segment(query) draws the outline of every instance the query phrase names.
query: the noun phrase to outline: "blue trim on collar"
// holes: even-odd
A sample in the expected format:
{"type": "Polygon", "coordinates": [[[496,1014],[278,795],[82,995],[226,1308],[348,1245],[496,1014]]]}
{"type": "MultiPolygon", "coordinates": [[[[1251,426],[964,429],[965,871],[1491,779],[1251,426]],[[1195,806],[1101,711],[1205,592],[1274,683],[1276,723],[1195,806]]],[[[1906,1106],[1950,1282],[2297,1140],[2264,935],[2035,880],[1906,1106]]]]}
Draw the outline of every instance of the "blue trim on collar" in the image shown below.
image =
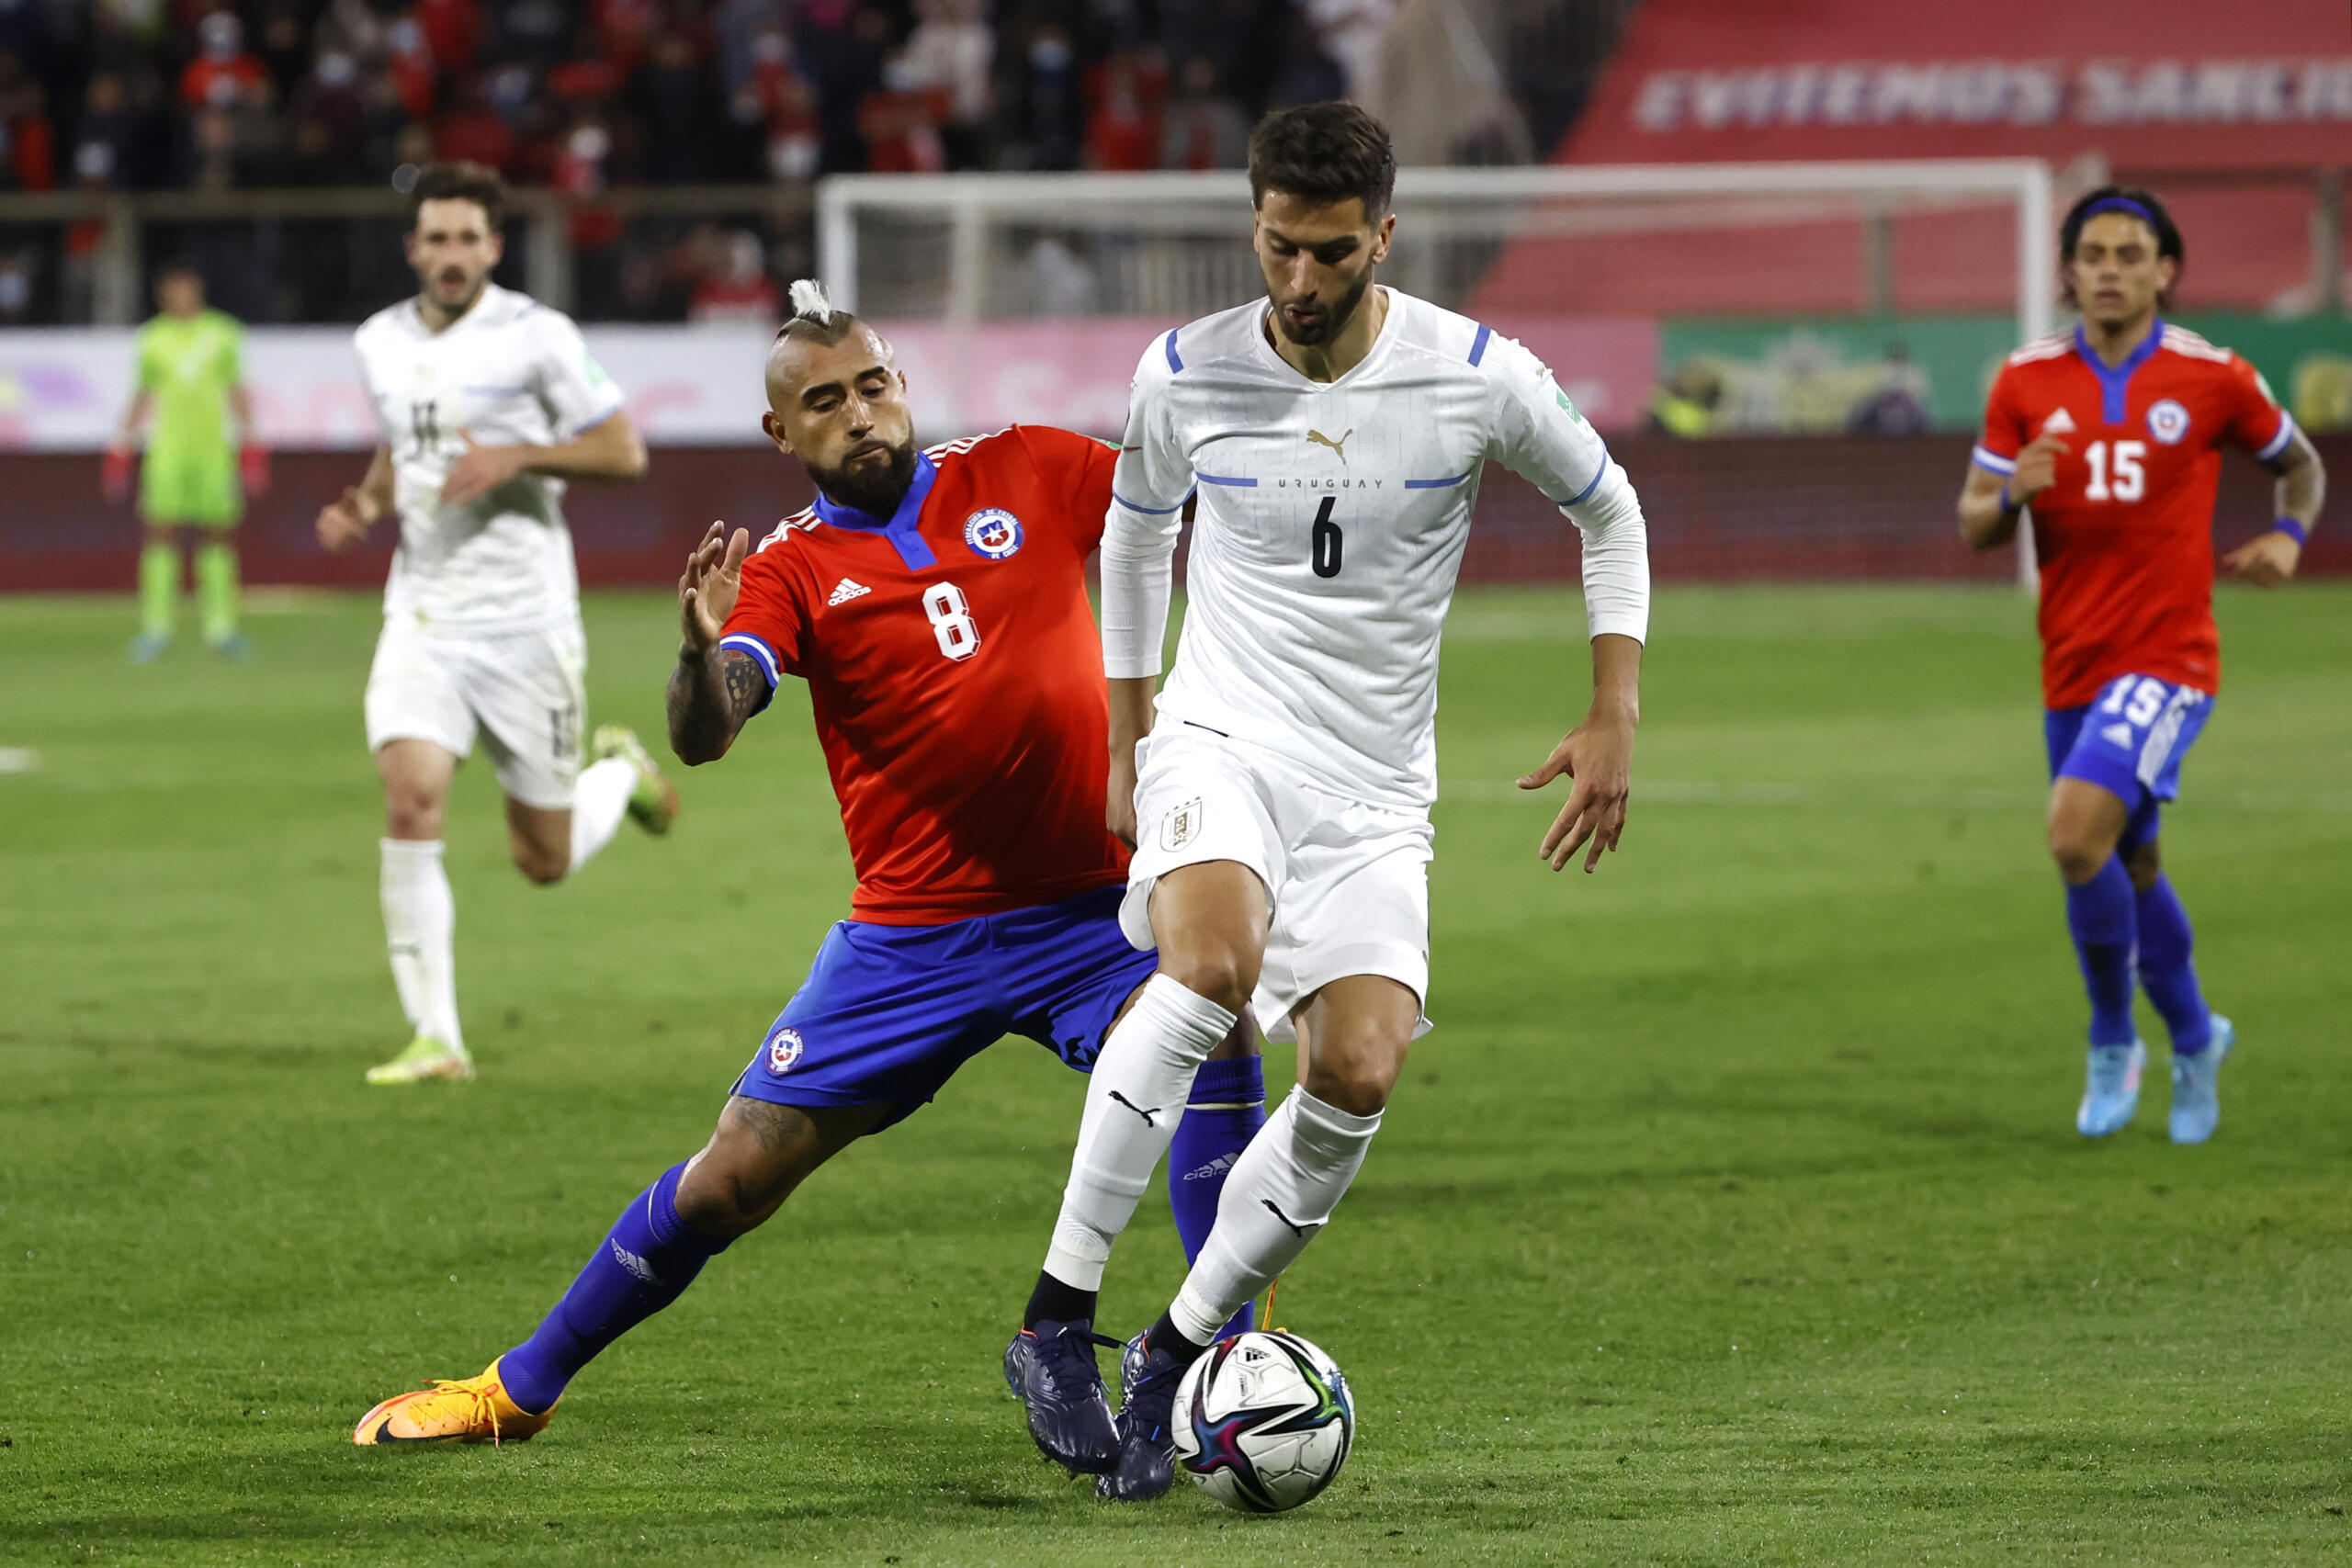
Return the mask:
{"type": "Polygon", "coordinates": [[[1165,339],[1165,353],[1171,373],[1181,373],[1185,367],[1178,353],[1177,344],[1178,329],[1171,329],[1165,339]]]}
{"type": "Polygon", "coordinates": [[[1475,367],[1479,366],[1491,334],[1491,328],[1484,323],[1480,323],[1468,356],[1468,363],[1475,367]]]}
{"type": "Polygon", "coordinates": [[[2126,423],[2128,389],[2132,374],[2150,358],[2161,344],[2166,325],[2160,318],[2154,318],[2148,336],[2119,366],[2109,367],[2090,346],[2079,322],[2074,332],[2074,350],[2099,380],[2102,388],[2102,419],[2108,426],[2120,426],[2126,423]]]}
{"type": "Polygon", "coordinates": [[[877,519],[869,513],[840,504],[820,491],[813,508],[822,521],[839,527],[882,535],[894,547],[910,570],[924,570],[937,564],[935,556],[918,530],[922,509],[936,479],[938,468],[927,454],[918,453],[910,487],[889,519],[877,519]]]}

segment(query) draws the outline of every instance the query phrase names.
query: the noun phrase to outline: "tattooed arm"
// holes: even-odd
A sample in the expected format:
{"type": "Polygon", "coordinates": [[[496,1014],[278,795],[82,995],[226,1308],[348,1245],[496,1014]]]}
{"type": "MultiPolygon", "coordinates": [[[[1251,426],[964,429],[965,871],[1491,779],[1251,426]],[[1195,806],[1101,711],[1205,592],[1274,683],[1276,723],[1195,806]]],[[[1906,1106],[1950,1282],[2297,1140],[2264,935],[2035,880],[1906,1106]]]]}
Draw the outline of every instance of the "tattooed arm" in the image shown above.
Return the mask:
{"type": "Polygon", "coordinates": [[[729,539],[722,525],[714,523],[693,554],[678,586],[684,638],[667,691],[668,732],[673,750],[691,767],[723,756],[744,724],[763,706],[771,694],[763,673],[748,653],[718,646],[721,630],[740,592],[741,565],[748,552],[748,534],[739,529],[729,539]]]}
{"type": "Polygon", "coordinates": [[[723,756],[744,724],[765,705],[770,694],[764,676],[752,657],[737,649],[695,649],[684,646],[669,683],[667,697],[668,729],[673,750],[691,767],[723,756]]]}

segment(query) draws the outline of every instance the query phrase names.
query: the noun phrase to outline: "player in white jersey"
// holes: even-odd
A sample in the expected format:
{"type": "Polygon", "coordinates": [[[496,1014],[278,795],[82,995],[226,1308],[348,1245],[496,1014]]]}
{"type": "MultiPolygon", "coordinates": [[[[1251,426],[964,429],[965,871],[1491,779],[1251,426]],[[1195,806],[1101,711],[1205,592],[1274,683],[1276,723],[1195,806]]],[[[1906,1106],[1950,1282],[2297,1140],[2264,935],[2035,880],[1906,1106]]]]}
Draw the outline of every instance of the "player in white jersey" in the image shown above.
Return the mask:
{"type": "Polygon", "coordinates": [[[453,897],[443,865],[442,820],[453,772],[481,739],[504,791],[511,857],[532,882],[551,884],[586,862],[630,815],[654,833],[667,829],[677,798],[634,735],[616,725],[596,731],[586,769],[580,760],[586,657],[571,544],[559,504],[566,479],[631,479],[645,471],[646,455],[615,386],[594,361],[577,327],[562,314],[488,281],[501,257],[503,190],[494,172],[456,163],[427,168],[413,192],[414,220],[406,247],[421,292],[369,319],[354,336],[364,382],[383,434],[363,481],[319,513],[317,534],[330,550],[348,548],[385,514],[397,514],[401,533],[365,702],[367,738],[384,786],[388,830],[381,845],[381,897],[391,970],[413,1037],[401,1055],[368,1073],[375,1085],[472,1077],[454,996],[453,897]]]}
{"type": "Polygon", "coordinates": [[[1580,529],[1595,691],[1589,715],[1520,785],[1533,790],[1567,773],[1575,785],[1540,850],[1556,871],[1584,850],[1588,872],[1618,840],[1624,818],[1649,596],[1645,528],[1628,479],[1534,355],[1484,325],[1374,283],[1391,238],[1394,156],[1381,125],[1353,105],[1318,104],[1269,115],[1250,142],[1255,241],[1271,299],[1196,321],[1153,342],[1137,370],[1102,552],[1104,642],[1112,694],[1112,825],[1136,844],[1123,918],[1131,942],[1159,948],[1159,969],[1101,1050],[1039,1292],[1067,1292],[1066,1316],[1088,1316],[1111,1248],[1167,1146],[1198,1063],[1250,1002],[1272,1039],[1298,1041],[1302,1080],[1229,1172],[1212,1233],[1168,1314],[1126,1347],[1109,1498],[1156,1496],[1170,1481],[1170,1409],[1176,1382],[1238,1307],[1280,1275],[1324,1223],[1361,1164],[1424,1015],[1438,649],[1485,462],[1498,461],[1538,485],[1580,529]],[[1180,517],[1189,497],[1198,500],[1177,664],[1152,713],[1180,517]]]}

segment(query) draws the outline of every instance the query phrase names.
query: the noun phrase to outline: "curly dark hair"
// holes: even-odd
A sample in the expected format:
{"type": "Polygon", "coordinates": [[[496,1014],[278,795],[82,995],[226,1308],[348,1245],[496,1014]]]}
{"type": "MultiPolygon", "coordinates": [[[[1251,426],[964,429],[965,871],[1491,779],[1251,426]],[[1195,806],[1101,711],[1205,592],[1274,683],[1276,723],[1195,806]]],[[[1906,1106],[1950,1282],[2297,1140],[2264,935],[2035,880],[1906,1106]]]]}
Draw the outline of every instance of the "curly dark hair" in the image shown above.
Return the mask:
{"type": "Polygon", "coordinates": [[[1361,201],[1365,221],[1376,224],[1390,213],[1397,164],[1388,133],[1380,121],[1354,104],[1325,101],[1271,112],[1258,123],[1249,141],[1248,163],[1253,206],[1261,206],[1268,190],[1279,191],[1322,206],[1353,197],[1361,201]]]}
{"type": "Polygon", "coordinates": [[[495,170],[469,160],[428,164],[420,173],[411,194],[412,225],[425,202],[435,200],[467,200],[481,207],[491,231],[498,231],[504,219],[507,199],[505,183],[495,170]]]}

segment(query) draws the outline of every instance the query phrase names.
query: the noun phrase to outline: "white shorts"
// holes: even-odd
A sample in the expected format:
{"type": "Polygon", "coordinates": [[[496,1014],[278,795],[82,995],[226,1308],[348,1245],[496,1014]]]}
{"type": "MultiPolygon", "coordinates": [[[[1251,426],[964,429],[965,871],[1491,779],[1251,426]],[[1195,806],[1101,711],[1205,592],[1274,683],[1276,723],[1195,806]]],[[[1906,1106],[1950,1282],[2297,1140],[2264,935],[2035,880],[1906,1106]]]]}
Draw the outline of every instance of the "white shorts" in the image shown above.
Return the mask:
{"type": "Polygon", "coordinates": [[[387,618],[374,658],[365,695],[366,737],[371,752],[396,739],[430,740],[462,759],[469,755],[479,732],[504,794],[524,806],[554,810],[571,809],[579,766],[586,659],[584,635],[577,619],[503,633],[462,635],[430,630],[405,615],[387,618]]]}
{"type": "MultiPolygon", "coordinates": [[[[1369,805],[1310,782],[1300,769],[1276,755],[1176,721],[1163,720],[1141,747],[1136,796],[1138,841],[1121,912],[1122,931],[1139,950],[1153,946],[1148,905],[1158,878],[1182,866],[1220,860],[1244,863],[1261,878],[1269,892],[1271,920],[1261,978],[1250,1004],[1269,1040],[1295,1041],[1294,1010],[1323,987],[1346,976],[1374,975],[1396,980],[1426,1003],[1428,975],[1428,863],[1432,857],[1433,829],[1425,811],[1369,805]]],[[[1424,1015],[1416,1025],[1416,1038],[1431,1027],[1424,1015]]]]}

